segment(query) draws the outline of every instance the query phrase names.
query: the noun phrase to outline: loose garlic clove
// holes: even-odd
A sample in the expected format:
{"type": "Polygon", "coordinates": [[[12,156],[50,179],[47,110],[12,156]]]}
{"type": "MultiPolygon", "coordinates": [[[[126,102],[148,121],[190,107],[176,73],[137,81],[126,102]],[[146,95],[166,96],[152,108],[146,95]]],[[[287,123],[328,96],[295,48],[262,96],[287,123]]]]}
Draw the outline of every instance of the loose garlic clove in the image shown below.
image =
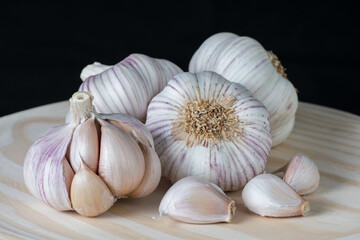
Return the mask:
{"type": "Polygon", "coordinates": [[[304,155],[299,153],[294,156],[287,165],[275,171],[275,173],[280,172],[284,172],[285,174],[283,180],[293,188],[298,194],[302,195],[306,195],[314,192],[318,188],[320,180],[320,175],[317,167],[314,161],[304,155]]]}
{"type": "Polygon", "coordinates": [[[200,224],[222,222],[231,222],[231,221],[236,209],[235,202],[225,195],[225,194],[219,187],[212,183],[205,181],[193,176],[189,176],[178,181],[167,191],[162,200],[159,208],[160,216],[167,215],[179,221],[190,223],[195,223],[200,224]]]}
{"type": "Polygon", "coordinates": [[[80,163],[80,167],[73,179],[71,186],[71,197],[72,205],[76,212],[82,215],[89,217],[97,216],[108,210],[114,204],[116,200],[107,186],[98,175],[88,168],[82,163],[80,163]]]}
{"type": "Polygon", "coordinates": [[[123,196],[135,190],[139,185],[145,173],[145,162],[140,148],[134,139],[128,135],[122,130],[104,121],[100,121],[102,134],[101,137],[101,142],[99,164],[98,170],[100,176],[109,187],[116,197],[123,196]]]}
{"type": "Polygon", "coordinates": [[[70,155],[69,159],[72,167],[76,172],[79,168],[81,161],[83,161],[89,169],[96,173],[98,168],[99,146],[99,138],[97,129],[95,123],[95,116],[86,120],[81,124],[77,126],[74,132],[71,144],[70,145],[70,155]]]}
{"type": "Polygon", "coordinates": [[[270,174],[262,174],[257,176],[247,183],[242,192],[242,198],[245,206],[251,211],[262,216],[277,217],[287,217],[305,215],[310,209],[309,203],[299,195],[287,184],[277,176],[270,174]]]}
{"type": "Polygon", "coordinates": [[[90,64],[85,67],[82,71],[80,75],[81,80],[83,80],[83,81],[87,78],[91,76],[97,75],[98,74],[112,67],[112,66],[105,65],[98,62],[94,62],[93,64],[90,64]]]}

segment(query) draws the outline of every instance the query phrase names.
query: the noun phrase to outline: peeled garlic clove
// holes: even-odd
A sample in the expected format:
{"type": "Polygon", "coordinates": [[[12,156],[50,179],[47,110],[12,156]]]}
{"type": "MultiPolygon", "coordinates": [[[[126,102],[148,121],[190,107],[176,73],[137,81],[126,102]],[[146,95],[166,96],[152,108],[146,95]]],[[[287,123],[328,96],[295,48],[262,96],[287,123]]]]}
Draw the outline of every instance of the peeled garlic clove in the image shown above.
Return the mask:
{"type": "Polygon", "coordinates": [[[94,62],[93,64],[90,64],[85,67],[82,71],[80,75],[81,80],[83,80],[83,81],[90,76],[93,76],[98,74],[112,67],[112,66],[105,65],[98,62],[94,62]]]}
{"type": "Polygon", "coordinates": [[[70,145],[70,161],[72,168],[76,171],[78,170],[81,162],[83,161],[89,169],[96,173],[98,168],[99,148],[99,138],[97,129],[95,123],[95,118],[94,116],[84,121],[82,124],[77,126],[74,132],[71,144],[70,145]]]}
{"type": "Polygon", "coordinates": [[[107,186],[98,175],[97,175],[91,170],[85,166],[82,162],[79,169],[75,175],[72,182],[71,187],[71,199],[73,207],[76,211],[82,215],[89,217],[97,216],[108,210],[115,202],[116,200],[107,186]]]}
{"type": "Polygon", "coordinates": [[[91,93],[94,97],[93,103],[99,113],[125,113],[133,116],[141,121],[145,121],[147,107],[151,99],[163,89],[169,79],[176,74],[183,71],[178,67],[169,61],[152,58],[141,54],[132,54],[119,63],[96,75],[87,77],[78,90],[82,91],[86,91],[91,93]]]}
{"type": "Polygon", "coordinates": [[[293,188],[298,194],[303,195],[309,194],[313,192],[318,188],[320,179],[320,175],[317,167],[315,163],[311,159],[306,156],[302,154],[296,154],[290,161],[282,170],[285,174],[283,180],[293,188]]]}
{"type": "Polygon", "coordinates": [[[161,216],[163,215],[167,215],[179,221],[190,223],[203,223],[230,222],[235,212],[235,202],[225,195],[219,187],[209,182],[200,179],[196,177],[191,176],[182,179],[175,183],[167,192],[164,196],[160,204],[159,211],[161,216]]]}
{"type": "Polygon", "coordinates": [[[71,139],[73,128],[67,125],[66,125],[50,129],[46,134],[35,142],[29,149],[24,162],[24,169],[23,169],[25,184],[33,195],[40,199],[49,206],[61,211],[72,210],[69,194],[69,187],[74,173],[65,157],[66,152],[71,139]]]}
{"type": "Polygon", "coordinates": [[[242,198],[245,206],[251,211],[262,216],[277,217],[287,217],[305,215],[310,209],[309,203],[299,195],[287,184],[277,176],[270,174],[262,174],[257,176],[247,183],[242,192],[242,198]]]}
{"type": "Polygon", "coordinates": [[[219,74],[212,72],[199,72],[195,74],[189,73],[182,73],[175,75],[161,93],[154,97],[149,104],[147,116],[146,125],[152,134],[154,139],[155,147],[161,162],[163,175],[169,178],[173,183],[187,176],[199,176],[218,185],[223,191],[235,191],[244,186],[250,179],[259,174],[263,173],[272,143],[269,120],[269,114],[266,108],[261,102],[254,98],[248,90],[240,84],[228,81],[219,74]]]}
{"type": "Polygon", "coordinates": [[[190,72],[213,71],[221,75],[228,80],[244,85],[252,94],[266,106],[270,114],[270,122],[273,140],[272,146],[276,146],[285,140],[290,134],[294,125],[294,119],[298,104],[298,100],[296,91],[293,85],[288,79],[284,68],[275,54],[270,51],[266,51],[260,43],[250,37],[240,36],[232,33],[223,32],[214,35],[205,40],[193,56],[188,67],[190,72]]]}
{"type": "Polygon", "coordinates": [[[128,135],[122,130],[104,121],[100,121],[101,127],[101,140],[99,164],[98,171],[100,176],[108,186],[116,197],[121,197],[135,190],[139,185],[145,173],[145,162],[140,148],[134,139],[128,135]]]}
{"type": "Polygon", "coordinates": [[[128,194],[129,197],[143,197],[150,194],[151,193],[155,190],[159,183],[161,178],[161,167],[159,158],[155,151],[152,147],[144,145],[141,144],[141,147],[145,162],[145,172],[142,180],[140,184],[135,190],[128,194]]]}

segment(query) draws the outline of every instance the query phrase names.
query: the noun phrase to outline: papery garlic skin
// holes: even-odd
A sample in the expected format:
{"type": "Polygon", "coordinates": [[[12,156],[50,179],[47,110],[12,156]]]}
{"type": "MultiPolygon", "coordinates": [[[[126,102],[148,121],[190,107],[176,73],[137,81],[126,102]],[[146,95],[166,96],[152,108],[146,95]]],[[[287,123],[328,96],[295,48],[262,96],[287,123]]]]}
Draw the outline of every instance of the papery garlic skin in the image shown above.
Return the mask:
{"type": "Polygon", "coordinates": [[[131,54],[121,62],[96,75],[90,76],[86,79],[80,87],[78,91],[85,91],[89,92],[94,96],[94,100],[93,104],[98,112],[110,114],[111,113],[124,113],[129,114],[145,122],[147,106],[151,99],[163,89],[172,76],[183,71],[174,64],[166,60],[153,58],[140,54],[131,54]]]}
{"type": "Polygon", "coordinates": [[[293,128],[295,120],[295,113],[297,109],[298,103],[297,93],[292,83],[288,80],[283,68],[276,56],[271,52],[267,51],[254,39],[247,37],[240,37],[231,33],[218,33],[208,38],[194,54],[190,62],[189,67],[189,72],[213,71],[219,73],[228,80],[242,84],[258,99],[266,106],[270,114],[270,122],[273,140],[272,146],[276,146],[285,140],[290,134],[293,128]]]}
{"type": "Polygon", "coordinates": [[[246,184],[242,193],[242,198],[245,206],[251,211],[262,216],[277,217],[287,217],[305,215],[310,209],[309,203],[305,200],[280,178],[271,174],[262,174],[255,177],[246,184]]]}
{"type": "Polygon", "coordinates": [[[82,71],[80,75],[81,80],[83,80],[83,81],[87,78],[91,76],[97,75],[98,74],[112,67],[112,66],[102,64],[98,62],[94,62],[93,64],[90,64],[85,67],[82,71]]]}
{"type": "Polygon", "coordinates": [[[225,194],[219,187],[214,184],[193,176],[192,176],[181,179],[177,182],[167,191],[162,200],[159,207],[160,216],[167,215],[179,221],[190,223],[203,224],[221,222],[231,222],[232,218],[235,213],[235,202],[225,195],[225,194]]]}
{"type": "MultiPolygon", "coordinates": [[[[264,105],[253,97],[249,91],[241,85],[228,81],[221,76],[213,72],[193,73],[181,73],[173,77],[163,91],[153,98],[148,108],[146,124],[153,136],[156,150],[161,162],[163,175],[169,178],[173,183],[187,176],[198,176],[219,186],[223,191],[233,191],[239,189],[255,176],[263,172],[271,146],[271,138],[268,113],[264,105]],[[211,110],[223,115],[219,118],[209,117],[204,125],[209,131],[219,135],[215,135],[214,139],[209,139],[199,134],[191,134],[182,129],[179,125],[187,115],[184,109],[194,107],[199,102],[206,107],[211,106],[203,110],[211,115],[211,110]],[[223,132],[217,132],[219,126],[211,130],[208,124],[218,124],[230,127],[223,132]]],[[[193,124],[197,125],[197,117],[193,117],[193,124]]]]}
{"type": "Polygon", "coordinates": [[[283,180],[293,188],[298,194],[302,195],[306,195],[314,192],[318,188],[320,180],[320,175],[317,167],[314,161],[308,157],[302,154],[296,154],[285,167],[284,171],[285,173],[283,180]]]}
{"type": "Polygon", "coordinates": [[[24,181],[30,192],[49,206],[61,211],[72,210],[72,208],[69,195],[71,182],[74,175],[74,172],[65,156],[69,144],[71,140],[73,129],[70,125],[64,125],[62,126],[53,128],[49,130],[47,134],[42,137],[33,144],[28,151],[24,163],[24,181]]]}
{"type": "Polygon", "coordinates": [[[85,92],[76,92],[70,100],[70,109],[69,122],[65,125],[52,128],[31,146],[24,161],[24,177],[26,185],[32,194],[48,205],[58,210],[72,210],[72,203],[76,211],[86,216],[93,216],[98,215],[110,208],[113,203],[112,199],[116,197],[141,197],[150,194],[158,185],[161,175],[160,161],[154,149],[151,134],[140,121],[131,116],[123,114],[98,114],[92,104],[92,96],[85,92]],[[85,186],[91,182],[84,181],[84,177],[93,179],[97,186],[85,186]],[[75,177],[80,179],[76,185],[76,192],[73,187],[75,177]],[[70,190],[72,196],[77,196],[74,204],[73,197],[70,198],[70,190]],[[98,192],[105,192],[107,197],[105,198],[98,192]],[[83,171],[79,173],[80,165],[83,171]],[[91,199],[86,197],[92,195],[91,199]]]}

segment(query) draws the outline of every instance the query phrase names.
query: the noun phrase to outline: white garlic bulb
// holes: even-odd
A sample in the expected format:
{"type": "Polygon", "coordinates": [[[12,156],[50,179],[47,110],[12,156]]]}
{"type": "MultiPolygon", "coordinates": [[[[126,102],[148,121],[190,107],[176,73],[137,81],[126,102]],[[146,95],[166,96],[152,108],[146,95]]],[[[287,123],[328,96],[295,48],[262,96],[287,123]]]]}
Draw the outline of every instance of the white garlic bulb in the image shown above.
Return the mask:
{"type": "Polygon", "coordinates": [[[298,194],[302,195],[306,195],[314,192],[318,188],[320,180],[320,175],[317,167],[314,161],[308,157],[304,155],[299,153],[294,156],[285,166],[273,172],[275,173],[280,172],[284,172],[285,174],[283,178],[284,181],[295,190],[298,194]]]}
{"type": "Polygon", "coordinates": [[[310,209],[309,203],[299,195],[287,184],[283,180],[276,176],[271,174],[262,174],[255,177],[247,183],[242,192],[242,198],[245,206],[251,211],[262,216],[279,217],[287,217],[305,215],[310,209]]]}
{"type": "Polygon", "coordinates": [[[183,71],[179,67],[167,60],[153,58],[140,54],[132,54],[114,66],[107,66],[96,63],[85,68],[82,73],[81,77],[86,78],[78,90],[89,92],[94,96],[94,105],[97,111],[101,113],[123,113],[131,115],[142,121],[145,121],[147,108],[151,99],[163,89],[168,81],[176,74],[183,71]]]}
{"type": "Polygon", "coordinates": [[[217,73],[211,72],[201,72],[196,74],[188,73],[181,73],[173,77],[163,91],[153,98],[148,107],[146,125],[152,134],[154,139],[156,151],[159,155],[162,166],[162,173],[174,183],[180,179],[189,176],[197,176],[216,184],[224,191],[231,191],[239,189],[255,176],[263,172],[271,146],[271,137],[268,112],[263,104],[253,97],[249,91],[240,84],[228,81],[217,73]]]}
{"type": "Polygon", "coordinates": [[[189,72],[213,71],[219,73],[228,80],[242,84],[251,91],[255,98],[259,99],[267,108],[270,114],[270,123],[273,140],[272,146],[276,146],[285,140],[290,134],[293,128],[295,120],[295,114],[298,104],[297,94],[295,88],[287,78],[285,71],[277,57],[271,51],[267,51],[254,39],[247,37],[240,37],[231,33],[218,33],[207,39],[194,54],[189,65],[189,72]]]}
{"type": "Polygon", "coordinates": [[[160,216],[167,215],[175,219],[183,222],[200,224],[222,222],[230,222],[236,211],[235,202],[225,195],[225,193],[216,185],[193,176],[189,176],[182,179],[175,183],[166,193],[161,201],[159,208],[160,216]]]}
{"type": "Polygon", "coordinates": [[[70,100],[70,109],[69,122],[64,125],[51,128],[48,132],[31,146],[24,161],[24,177],[26,185],[32,194],[48,205],[58,210],[70,210],[74,209],[85,216],[95,216],[102,213],[112,206],[116,198],[125,196],[136,197],[146,196],[155,190],[160,180],[161,174],[161,168],[159,159],[155,151],[151,134],[140,121],[131,116],[123,114],[98,114],[92,104],[92,96],[85,92],[76,92],[70,100]],[[70,185],[71,187],[71,199],[70,196],[70,185]]]}

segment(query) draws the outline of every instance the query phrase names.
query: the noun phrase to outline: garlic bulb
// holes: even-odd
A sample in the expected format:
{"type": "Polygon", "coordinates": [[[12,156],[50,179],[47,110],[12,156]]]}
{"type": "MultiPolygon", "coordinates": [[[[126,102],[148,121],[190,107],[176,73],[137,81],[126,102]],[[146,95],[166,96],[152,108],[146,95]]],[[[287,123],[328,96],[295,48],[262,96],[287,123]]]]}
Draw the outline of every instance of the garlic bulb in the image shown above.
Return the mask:
{"type": "Polygon", "coordinates": [[[167,215],[175,219],[183,222],[200,224],[222,222],[231,222],[232,218],[235,213],[235,202],[225,195],[225,194],[219,187],[212,183],[200,179],[196,177],[191,176],[182,179],[177,182],[167,191],[162,200],[159,207],[160,216],[167,215]]]}
{"type": "Polygon", "coordinates": [[[197,74],[187,73],[181,73],[173,77],[163,91],[153,98],[148,107],[146,125],[154,137],[156,151],[159,155],[162,166],[162,173],[174,183],[185,176],[197,176],[216,184],[224,191],[231,191],[239,189],[255,176],[263,172],[271,146],[271,138],[268,113],[264,105],[253,97],[249,91],[240,84],[231,82],[213,72],[202,72],[197,74]]]}
{"type": "Polygon", "coordinates": [[[318,188],[320,179],[320,175],[317,167],[314,161],[304,155],[299,153],[294,156],[285,166],[275,171],[274,173],[281,172],[285,173],[283,180],[295,190],[298,194],[302,195],[306,195],[314,192],[318,188]]]}
{"type": "Polygon", "coordinates": [[[244,188],[242,194],[242,198],[245,206],[251,211],[262,216],[279,217],[287,217],[305,215],[310,209],[309,203],[296,193],[293,189],[277,176],[270,174],[261,174],[249,181],[244,188]]]}
{"type": "Polygon", "coordinates": [[[95,216],[102,213],[112,206],[116,198],[125,196],[140,197],[147,195],[154,191],[160,181],[161,173],[160,161],[154,149],[153,140],[150,133],[142,123],[133,117],[123,114],[97,114],[92,103],[92,96],[85,92],[76,92],[70,100],[70,109],[69,122],[64,125],[51,128],[48,132],[31,146],[26,156],[24,164],[24,180],[31,193],[48,205],[59,210],[74,210],[86,216],[95,216]],[[71,199],[70,196],[70,185],[71,187],[71,199]]]}
{"type": "Polygon", "coordinates": [[[298,104],[298,100],[295,88],[287,78],[284,67],[281,64],[276,55],[270,51],[266,51],[256,40],[248,37],[240,37],[231,33],[218,33],[207,39],[200,47],[193,56],[189,65],[189,72],[213,71],[220,74],[228,80],[242,84],[253,93],[254,97],[260,100],[267,108],[270,114],[270,123],[274,147],[284,141],[290,134],[293,128],[295,120],[295,114],[298,104]]]}
{"type": "Polygon", "coordinates": [[[94,96],[94,105],[97,111],[101,113],[123,113],[131,115],[142,121],[145,121],[148,104],[153,97],[163,89],[172,76],[182,71],[179,67],[167,60],[153,58],[140,54],[132,54],[119,63],[113,66],[100,65],[97,63],[86,67],[82,72],[81,77],[86,78],[78,90],[89,92],[94,96]],[[95,73],[97,75],[91,75],[95,73]]]}

